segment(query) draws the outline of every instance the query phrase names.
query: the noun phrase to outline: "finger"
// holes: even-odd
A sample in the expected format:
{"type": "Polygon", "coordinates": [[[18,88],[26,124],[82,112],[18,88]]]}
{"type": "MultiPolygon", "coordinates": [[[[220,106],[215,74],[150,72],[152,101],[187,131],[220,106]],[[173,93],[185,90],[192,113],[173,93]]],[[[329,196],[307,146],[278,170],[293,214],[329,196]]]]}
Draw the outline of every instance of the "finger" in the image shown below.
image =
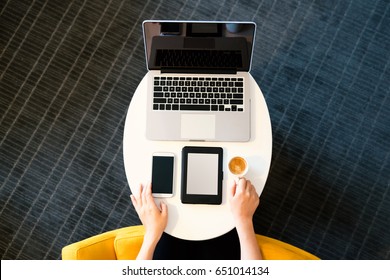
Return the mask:
{"type": "Polygon", "coordinates": [[[231,199],[233,196],[234,198],[234,196],[236,192],[236,185],[237,187],[235,180],[230,180],[229,184],[228,193],[228,199],[231,199]]]}
{"type": "Polygon", "coordinates": [[[142,189],[142,184],[139,184],[139,185],[134,191],[132,194],[134,201],[139,205],[141,203],[142,203],[141,197],[142,189]]]}
{"type": "Polygon", "coordinates": [[[146,204],[147,200],[147,196],[148,188],[149,185],[146,186],[142,185],[141,199],[142,203],[142,204],[146,204]]]}
{"type": "Polygon", "coordinates": [[[151,202],[153,201],[154,203],[154,200],[152,194],[152,185],[153,184],[149,183],[145,191],[145,197],[146,201],[151,202]]]}
{"type": "Polygon", "coordinates": [[[236,192],[244,192],[246,189],[246,182],[247,182],[245,178],[240,178],[237,185],[236,190],[236,192]]]}
{"type": "Polygon", "coordinates": [[[245,185],[246,191],[251,192],[252,192],[254,188],[253,185],[252,185],[250,180],[247,180],[246,183],[246,187],[245,185]]]}
{"type": "Polygon", "coordinates": [[[131,201],[135,208],[137,206],[137,202],[136,199],[132,193],[130,196],[131,201]]]}
{"type": "Polygon", "coordinates": [[[133,204],[134,208],[138,215],[139,215],[139,211],[141,206],[140,207],[139,200],[138,202],[134,195],[129,196],[131,197],[131,200],[133,204]]]}
{"type": "Polygon", "coordinates": [[[133,204],[137,203],[136,202],[136,199],[134,195],[132,194],[131,193],[130,198],[133,204]]]}
{"type": "Polygon", "coordinates": [[[257,193],[254,187],[251,187],[249,191],[251,196],[255,196],[253,197],[257,196],[257,193]]]}
{"type": "Polygon", "coordinates": [[[142,197],[143,185],[141,184],[140,183],[136,192],[134,192],[134,197],[137,202],[137,204],[142,205],[142,197]]]}
{"type": "Polygon", "coordinates": [[[163,202],[160,203],[161,213],[163,217],[166,217],[168,214],[168,209],[167,205],[163,202]]]}
{"type": "Polygon", "coordinates": [[[133,193],[133,194],[137,200],[138,199],[139,199],[141,195],[142,191],[142,184],[139,184],[137,188],[136,187],[133,193]]]}
{"type": "Polygon", "coordinates": [[[146,190],[146,194],[147,196],[152,194],[152,184],[150,181],[147,186],[145,192],[146,190]]]}
{"type": "Polygon", "coordinates": [[[250,180],[247,180],[246,182],[246,186],[247,190],[251,192],[256,190],[255,189],[255,188],[250,180]]]}
{"type": "Polygon", "coordinates": [[[249,184],[248,188],[249,188],[251,193],[252,193],[258,197],[258,194],[256,189],[254,185],[249,181],[248,180],[249,184]]]}
{"type": "Polygon", "coordinates": [[[254,199],[256,206],[257,207],[258,207],[260,199],[258,194],[254,186],[252,186],[250,195],[252,195],[250,196],[254,199]]]}

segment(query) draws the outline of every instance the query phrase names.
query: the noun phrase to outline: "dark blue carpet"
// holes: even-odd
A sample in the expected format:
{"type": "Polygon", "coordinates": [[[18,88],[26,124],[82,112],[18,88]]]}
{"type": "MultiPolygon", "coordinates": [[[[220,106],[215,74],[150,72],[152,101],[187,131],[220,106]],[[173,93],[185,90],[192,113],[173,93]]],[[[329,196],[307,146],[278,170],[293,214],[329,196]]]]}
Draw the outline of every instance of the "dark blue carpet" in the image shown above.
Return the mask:
{"type": "Polygon", "coordinates": [[[390,104],[389,100],[390,88],[390,4],[388,0],[320,1],[316,0],[210,1],[143,1],[139,0],[77,1],[9,1],[0,2],[0,259],[59,259],[63,246],[101,232],[140,223],[128,198],[130,193],[123,167],[122,144],[124,120],[133,93],[146,71],[142,38],[141,23],[146,19],[254,20],[258,26],[252,74],[260,86],[268,104],[273,128],[273,154],[271,170],[254,221],[257,232],[296,245],[324,259],[390,259],[390,104]]]}

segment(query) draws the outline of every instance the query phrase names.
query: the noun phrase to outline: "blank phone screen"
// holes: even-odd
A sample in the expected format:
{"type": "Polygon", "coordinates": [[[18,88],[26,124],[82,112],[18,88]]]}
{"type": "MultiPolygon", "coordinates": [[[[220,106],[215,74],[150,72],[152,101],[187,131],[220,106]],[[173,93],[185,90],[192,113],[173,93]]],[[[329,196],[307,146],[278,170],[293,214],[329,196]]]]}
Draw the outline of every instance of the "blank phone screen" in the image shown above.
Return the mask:
{"type": "Polygon", "coordinates": [[[174,157],[166,156],[153,156],[152,173],[152,193],[171,194],[173,191],[173,177],[174,157]]]}

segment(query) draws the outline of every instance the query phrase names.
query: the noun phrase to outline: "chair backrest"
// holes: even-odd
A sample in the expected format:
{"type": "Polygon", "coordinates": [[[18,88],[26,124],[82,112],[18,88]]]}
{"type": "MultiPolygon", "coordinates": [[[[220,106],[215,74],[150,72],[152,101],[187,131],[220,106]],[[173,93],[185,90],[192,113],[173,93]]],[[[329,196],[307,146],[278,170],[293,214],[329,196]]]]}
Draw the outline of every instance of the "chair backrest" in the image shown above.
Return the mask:
{"type": "MultiPolygon", "coordinates": [[[[135,260],[142,245],[145,230],[143,226],[131,226],[114,230],[97,235],[75,243],[65,246],[62,250],[62,260],[68,260],[135,260]]],[[[256,235],[259,246],[264,260],[320,260],[316,256],[306,251],[284,242],[268,237],[261,235],[256,235]]]]}
{"type": "Polygon", "coordinates": [[[262,253],[263,259],[268,260],[319,260],[318,257],[306,251],[294,246],[284,242],[268,237],[261,235],[256,235],[259,246],[262,253]]]}
{"type": "Polygon", "coordinates": [[[141,247],[145,230],[143,226],[131,226],[129,227],[121,228],[96,235],[75,243],[65,246],[62,250],[62,260],[105,260],[128,259],[135,259],[141,247]]]}

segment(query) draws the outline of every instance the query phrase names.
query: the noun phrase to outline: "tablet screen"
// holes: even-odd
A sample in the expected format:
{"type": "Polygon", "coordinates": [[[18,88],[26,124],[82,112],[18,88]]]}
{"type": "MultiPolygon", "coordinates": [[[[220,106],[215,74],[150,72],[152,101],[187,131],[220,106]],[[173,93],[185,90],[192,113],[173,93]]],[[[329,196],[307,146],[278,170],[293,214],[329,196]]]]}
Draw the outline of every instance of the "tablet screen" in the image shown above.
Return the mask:
{"type": "Polygon", "coordinates": [[[188,153],[187,174],[187,194],[206,195],[218,195],[218,154],[210,154],[188,153]]]}

